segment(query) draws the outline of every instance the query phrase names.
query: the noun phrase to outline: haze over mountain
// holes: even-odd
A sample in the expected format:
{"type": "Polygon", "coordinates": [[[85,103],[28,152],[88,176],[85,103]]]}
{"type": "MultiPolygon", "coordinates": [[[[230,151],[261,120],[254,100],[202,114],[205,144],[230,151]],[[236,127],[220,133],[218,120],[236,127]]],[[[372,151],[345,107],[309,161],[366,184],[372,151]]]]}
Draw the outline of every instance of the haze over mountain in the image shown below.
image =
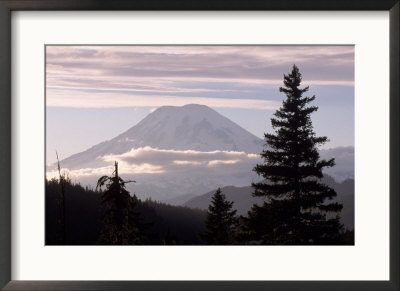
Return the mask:
{"type": "MultiPolygon", "coordinates": [[[[229,186],[244,187],[260,179],[252,170],[255,165],[261,161],[259,154],[263,148],[264,141],[207,106],[192,104],[179,107],[171,106],[160,107],[146,117],[136,125],[114,138],[96,145],[84,151],[71,156],[61,161],[62,168],[67,169],[71,178],[79,181],[84,185],[95,185],[98,178],[103,175],[111,175],[113,171],[113,163],[116,159],[119,163],[119,172],[123,178],[134,179],[137,183],[129,185],[128,190],[142,198],[151,197],[157,200],[167,200],[185,195],[188,199],[192,196],[200,195],[217,187],[229,186]]],[[[337,166],[326,171],[339,181],[352,177],[354,170],[354,147],[321,150],[321,157],[326,158],[335,157],[337,166]]],[[[47,167],[47,177],[57,176],[56,165],[47,167]]]]}
{"type": "Polygon", "coordinates": [[[355,159],[354,151],[354,147],[350,146],[345,147],[339,147],[328,149],[324,149],[320,150],[320,158],[328,160],[331,158],[335,158],[335,166],[331,168],[326,168],[322,171],[337,180],[335,181],[342,182],[348,179],[354,179],[355,159]]]}
{"type": "MultiPolygon", "coordinates": [[[[354,228],[354,179],[348,179],[340,183],[336,182],[332,177],[326,175],[321,182],[331,187],[336,191],[337,195],[334,201],[343,204],[343,208],[341,212],[341,220],[344,225],[350,229],[354,228]]],[[[247,213],[254,204],[262,205],[264,200],[260,197],[253,197],[252,194],[254,190],[251,186],[241,187],[228,186],[222,188],[221,191],[226,197],[227,201],[234,201],[233,208],[236,209],[238,214],[242,215],[246,215],[247,213]]],[[[194,197],[182,204],[182,205],[203,210],[207,210],[211,202],[212,197],[216,191],[215,189],[207,193],[194,197]]]]}

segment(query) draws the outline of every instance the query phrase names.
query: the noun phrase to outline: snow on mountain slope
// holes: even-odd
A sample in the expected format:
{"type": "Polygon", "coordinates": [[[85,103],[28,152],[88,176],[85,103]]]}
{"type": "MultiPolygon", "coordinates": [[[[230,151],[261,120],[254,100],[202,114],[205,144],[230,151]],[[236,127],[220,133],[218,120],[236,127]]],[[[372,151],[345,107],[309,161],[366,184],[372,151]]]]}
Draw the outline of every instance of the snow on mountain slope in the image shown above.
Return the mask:
{"type": "Polygon", "coordinates": [[[104,162],[96,157],[114,154],[122,154],[129,151],[133,148],[150,147],[160,149],[209,151],[219,150],[222,151],[234,151],[259,154],[263,145],[263,141],[227,118],[221,115],[209,107],[202,105],[191,104],[180,107],[168,106],[161,107],[150,114],[137,124],[125,132],[114,138],[108,141],[103,142],[83,152],[74,155],[62,161],[62,166],[69,169],[74,169],[104,166],[104,162]]]}

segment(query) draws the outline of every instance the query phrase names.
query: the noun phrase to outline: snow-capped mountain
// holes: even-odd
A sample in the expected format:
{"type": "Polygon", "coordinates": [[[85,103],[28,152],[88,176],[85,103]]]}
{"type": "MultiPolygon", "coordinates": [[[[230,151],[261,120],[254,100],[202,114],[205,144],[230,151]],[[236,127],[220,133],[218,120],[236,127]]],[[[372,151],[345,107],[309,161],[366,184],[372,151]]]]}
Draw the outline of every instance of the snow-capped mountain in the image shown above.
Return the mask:
{"type": "Polygon", "coordinates": [[[152,147],[152,148],[172,150],[192,150],[204,152],[217,150],[224,151],[233,151],[259,154],[262,149],[263,141],[227,118],[218,113],[214,110],[204,105],[191,104],[180,107],[170,106],[166,106],[160,107],[146,117],[136,125],[125,132],[110,140],[106,141],[94,146],[83,152],[74,155],[62,161],[62,166],[69,169],[76,169],[103,165],[97,158],[97,157],[113,154],[122,154],[129,151],[133,148],[152,147]]]}

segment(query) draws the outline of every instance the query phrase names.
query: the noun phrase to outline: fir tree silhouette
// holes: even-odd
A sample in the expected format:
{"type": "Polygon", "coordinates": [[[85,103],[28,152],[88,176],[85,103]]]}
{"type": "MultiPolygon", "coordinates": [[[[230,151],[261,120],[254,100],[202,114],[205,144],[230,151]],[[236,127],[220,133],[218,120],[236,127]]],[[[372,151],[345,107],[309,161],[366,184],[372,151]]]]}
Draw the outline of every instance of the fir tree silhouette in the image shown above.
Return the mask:
{"type": "Polygon", "coordinates": [[[238,218],[236,215],[236,210],[232,210],[233,202],[227,201],[225,195],[221,193],[221,189],[219,187],[212,198],[211,204],[209,206],[205,223],[206,227],[205,233],[201,236],[206,244],[217,245],[223,245],[232,244],[234,241],[235,228],[238,222],[238,218]]]}
{"type": "Polygon", "coordinates": [[[141,234],[141,226],[145,224],[141,221],[140,214],[135,211],[138,200],[136,196],[131,196],[125,188],[125,184],[136,181],[124,181],[118,174],[118,163],[115,161],[115,171],[113,172],[114,176],[102,176],[98,181],[96,190],[106,184],[106,190],[102,194],[101,198],[104,209],[103,224],[99,240],[99,244],[112,244],[116,245],[127,244],[139,244],[142,242],[143,238],[141,234]]]}
{"type": "Polygon", "coordinates": [[[334,159],[321,161],[317,147],[327,142],[327,137],[317,137],[314,131],[310,115],[319,108],[315,106],[306,106],[315,99],[315,96],[303,97],[304,93],[308,91],[309,87],[299,88],[302,78],[298,68],[295,64],[290,74],[284,76],[284,86],[279,89],[287,96],[279,110],[275,111],[275,118],[270,119],[275,133],[265,133],[266,148],[261,153],[264,163],[256,165],[254,171],[265,179],[261,182],[252,184],[254,191],[253,195],[266,198],[262,206],[254,205],[244,220],[246,232],[254,239],[270,244],[292,244],[296,245],[309,244],[338,244],[339,234],[343,227],[340,223],[338,214],[342,207],[339,203],[325,203],[336,196],[336,191],[321,182],[323,168],[335,166],[334,159]],[[329,218],[326,213],[333,213],[329,218]]]}

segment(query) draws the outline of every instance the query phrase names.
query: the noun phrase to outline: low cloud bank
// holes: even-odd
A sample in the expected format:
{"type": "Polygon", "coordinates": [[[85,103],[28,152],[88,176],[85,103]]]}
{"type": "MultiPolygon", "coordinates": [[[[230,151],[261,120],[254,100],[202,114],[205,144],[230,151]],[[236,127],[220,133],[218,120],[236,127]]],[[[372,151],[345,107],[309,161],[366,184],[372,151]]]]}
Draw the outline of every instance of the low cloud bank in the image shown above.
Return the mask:
{"type": "MultiPolygon", "coordinates": [[[[114,155],[113,154],[99,157],[96,159],[104,162],[104,166],[100,167],[71,170],[65,168],[61,170],[66,173],[72,178],[77,178],[91,176],[111,175],[113,171],[113,162],[118,160],[119,166],[119,172],[122,174],[131,174],[135,175],[146,174],[166,174],[181,173],[220,172],[229,172],[242,171],[246,169],[250,172],[257,162],[259,162],[259,155],[235,151],[207,151],[207,152],[192,150],[166,150],[154,148],[148,146],[134,149],[122,154],[114,155]]],[[[47,172],[47,178],[58,177],[58,172],[54,169],[47,172]]]]}

